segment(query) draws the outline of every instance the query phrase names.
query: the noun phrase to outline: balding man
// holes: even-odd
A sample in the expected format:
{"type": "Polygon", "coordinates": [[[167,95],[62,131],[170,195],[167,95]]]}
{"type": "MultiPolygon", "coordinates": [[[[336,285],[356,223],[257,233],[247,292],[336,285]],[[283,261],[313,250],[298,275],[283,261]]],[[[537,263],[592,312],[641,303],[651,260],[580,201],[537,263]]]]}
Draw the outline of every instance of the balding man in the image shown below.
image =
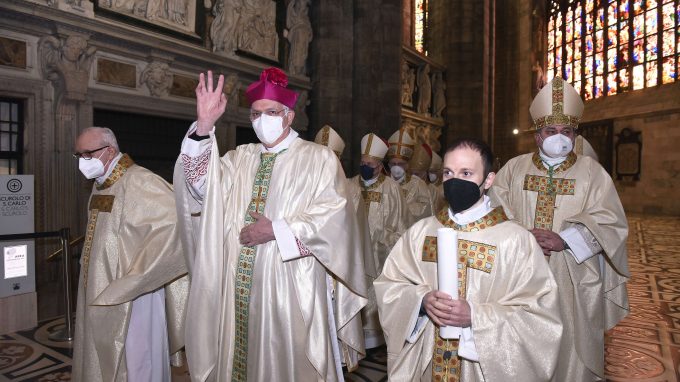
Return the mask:
{"type": "MultiPolygon", "coordinates": [[[[82,254],[77,304],[73,368],[73,380],[78,381],[170,381],[169,345],[165,303],[166,297],[181,301],[181,294],[174,294],[178,289],[171,289],[167,297],[163,287],[187,272],[176,227],[176,213],[171,186],[158,176],[138,165],[126,154],[120,153],[114,133],[109,128],[91,127],[83,131],[76,140],[74,157],[78,158],[79,169],[86,178],[95,180],[88,206],[88,220],[82,254]]],[[[173,317],[182,317],[182,312],[172,308],[183,304],[168,304],[173,317]]],[[[174,320],[170,328],[179,329],[174,320]]],[[[179,335],[177,346],[181,347],[181,339],[179,335]]]]}

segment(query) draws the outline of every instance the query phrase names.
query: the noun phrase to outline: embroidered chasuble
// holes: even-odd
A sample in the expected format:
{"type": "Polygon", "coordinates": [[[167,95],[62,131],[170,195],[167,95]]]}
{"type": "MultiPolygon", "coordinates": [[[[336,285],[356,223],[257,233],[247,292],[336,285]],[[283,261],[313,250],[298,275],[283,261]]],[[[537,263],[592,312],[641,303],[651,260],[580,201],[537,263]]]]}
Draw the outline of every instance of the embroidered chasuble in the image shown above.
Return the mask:
{"type": "MultiPolygon", "coordinates": [[[[382,267],[389,252],[406,228],[404,219],[407,209],[399,185],[390,178],[381,173],[375,183],[365,186],[360,177],[356,176],[350,180],[353,202],[366,211],[370,236],[371,252],[376,265],[378,274],[382,271],[382,267]]],[[[363,328],[367,331],[373,331],[380,333],[382,329],[380,325],[376,300],[372,281],[369,287],[369,300],[367,305],[362,311],[363,328]]]]}
{"type": "Polygon", "coordinates": [[[180,157],[175,169],[175,177],[176,197],[184,241],[191,249],[188,254],[192,280],[187,311],[186,348],[189,369],[193,381],[336,381],[339,376],[335,361],[349,350],[364,354],[362,333],[354,324],[366,301],[366,277],[356,209],[348,195],[347,182],[336,155],[329,148],[295,138],[287,149],[277,154],[263,154],[262,144],[241,145],[220,158],[214,136],[211,132],[209,149],[196,158],[180,157]],[[273,222],[284,220],[292,233],[300,256],[284,261],[276,239],[250,248],[239,244],[239,232],[252,221],[248,211],[257,211],[273,222]],[[207,174],[205,195],[200,200],[191,195],[185,185],[202,174],[207,174]]]}
{"type": "Polygon", "coordinates": [[[604,332],[617,324],[628,312],[628,302],[625,284],[629,276],[625,243],[628,231],[626,217],[611,178],[601,166],[590,157],[578,156],[571,152],[564,162],[554,167],[546,168],[537,153],[521,155],[510,160],[497,174],[490,192],[493,204],[502,206],[510,218],[517,221],[525,227],[548,229],[558,233],[570,227],[585,227],[604,251],[578,264],[570,251],[554,252],[547,260],[559,286],[565,331],[558,369],[554,380],[591,380],[597,376],[604,379],[604,332]]]}
{"type": "Polygon", "coordinates": [[[477,221],[461,226],[450,220],[447,209],[443,209],[438,215],[420,221],[407,230],[392,250],[379,277],[374,283],[388,351],[388,376],[390,381],[544,381],[550,378],[555,368],[562,328],[557,301],[557,288],[539,247],[532,235],[517,224],[507,220],[501,209],[495,209],[477,221]],[[470,361],[458,355],[459,340],[441,339],[438,329],[425,314],[421,319],[426,319],[426,324],[417,326],[422,299],[429,292],[437,289],[437,228],[450,227],[458,231],[458,267],[450,272],[458,272],[460,296],[468,301],[473,311],[471,327],[479,362],[470,361]]]}
{"type": "Polygon", "coordinates": [[[123,155],[107,179],[100,185],[94,184],[88,206],[88,219],[82,253],[76,312],[73,369],[73,381],[127,381],[128,377],[124,348],[133,300],[168,284],[166,291],[166,305],[171,352],[179,350],[183,345],[183,323],[184,307],[188,291],[186,278],[176,279],[187,272],[176,224],[176,214],[171,185],[145,168],[135,165],[129,156],[123,155]]]}
{"type": "Polygon", "coordinates": [[[434,215],[432,208],[432,202],[430,190],[425,182],[416,176],[406,174],[400,185],[407,208],[406,214],[404,219],[407,227],[421,219],[427,217],[434,215]]]}

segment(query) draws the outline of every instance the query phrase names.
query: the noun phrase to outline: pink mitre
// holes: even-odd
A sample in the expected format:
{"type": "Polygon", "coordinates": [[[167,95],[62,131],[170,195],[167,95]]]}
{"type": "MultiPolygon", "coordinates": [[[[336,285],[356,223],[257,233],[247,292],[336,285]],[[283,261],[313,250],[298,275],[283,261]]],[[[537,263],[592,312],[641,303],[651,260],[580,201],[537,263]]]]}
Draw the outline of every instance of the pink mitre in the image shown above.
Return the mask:
{"type": "Polygon", "coordinates": [[[292,90],[286,88],[288,83],[287,75],[281,70],[273,66],[262,71],[259,81],[252,83],[247,89],[245,94],[250,104],[262,99],[266,99],[276,101],[292,109],[294,108],[298,97],[298,93],[292,90]]]}

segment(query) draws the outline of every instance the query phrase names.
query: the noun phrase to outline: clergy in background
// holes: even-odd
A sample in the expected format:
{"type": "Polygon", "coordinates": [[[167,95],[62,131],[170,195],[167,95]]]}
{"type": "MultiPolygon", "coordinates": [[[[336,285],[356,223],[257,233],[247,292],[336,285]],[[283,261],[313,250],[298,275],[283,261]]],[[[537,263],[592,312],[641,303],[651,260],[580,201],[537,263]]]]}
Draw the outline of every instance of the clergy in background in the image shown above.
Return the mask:
{"type": "Polygon", "coordinates": [[[554,374],[562,331],[558,303],[558,293],[554,278],[541,255],[542,251],[535,239],[525,228],[508,219],[501,208],[492,208],[485,193],[494,181],[492,152],[485,143],[470,139],[456,141],[447,151],[444,157],[443,183],[448,206],[436,215],[419,221],[407,230],[392,250],[375,285],[381,320],[387,341],[388,363],[388,377],[390,381],[546,381],[554,374]],[[438,229],[448,227],[458,231],[458,259],[446,272],[458,276],[457,296],[452,296],[438,289],[438,229]],[[462,326],[462,335],[457,339],[445,339],[440,336],[441,326],[462,326]]]}
{"type": "MultiPolygon", "coordinates": [[[[406,228],[404,218],[407,209],[399,185],[389,177],[385,176],[383,172],[383,162],[388,146],[383,139],[371,133],[364,136],[361,141],[361,155],[360,174],[351,179],[350,184],[354,202],[360,204],[368,218],[371,248],[371,252],[379,273],[389,252],[406,228]]],[[[362,311],[366,348],[374,348],[384,344],[384,340],[379,320],[375,294],[371,283],[369,287],[369,303],[362,311]]]]}
{"type": "Polygon", "coordinates": [[[430,190],[433,207],[433,211],[439,211],[446,206],[446,201],[444,197],[442,182],[442,159],[440,155],[433,151],[431,163],[428,172],[428,186],[430,190]]]}
{"type": "Polygon", "coordinates": [[[427,184],[428,182],[428,172],[432,159],[432,151],[428,144],[415,144],[414,152],[408,164],[408,171],[412,176],[416,176],[422,180],[427,184]]]}
{"type": "Polygon", "coordinates": [[[490,194],[496,205],[502,205],[507,215],[532,231],[541,246],[560,289],[560,303],[565,330],[555,381],[590,381],[604,379],[604,332],[616,325],[629,311],[626,284],[629,276],[626,246],[628,227],[623,208],[610,175],[592,157],[576,155],[573,150],[576,131],[584,106],[580,96],[571,85],[557,76],[539,92],[530,108],[537,151],[513,158],[499,171],[490,194]]]}
{"type": "Polygon", "coordinates": [[[242,145],[220,157],[213,126],[225,111],[227,100],[223,92],[223,75],[214,84],[212,72],[200,75],[197,90],[197,119],[184,139],[175,173],[176,192],[181,222],[189,233],[196,226],[189,263],[192,283],[189,296],[186,338],[186,350],[191,378],[195,381],[334,381],[343,379],[341,366],[342,358],[338,343],[339,330],[334,319],[333,298],[344,300],[337,303],[349,311],[359,312],[366,302],[366,283],[359,230],[353,205],[347,196],[345,176],[335,153],[327,147],[303,140],[291,128],[298,93],[287,88],[287,75],[277,68],[268,68],[246,90],[253,129],[261,143],[242,145]],[[334,293],[333,279],[347,287],[347,293],[334,293]]]}
{"type": "Polygon", "coordinates": [[[409,162],[414,153],[416,142],[406,130],[402,128],[394,133],[388,141],[389,148],[387,154],[388,163],[390,175],[401,186],[403,195],[408,207],[407,214],[405,217],[405,221],[408,226],[423,218],[433,215],[432,204],[428,187],[422,179],[412,176],[409,172],[409,162]]]}
{"type": "Polygon", "coordinates": [[[599,162],[598,154],[588,140],[581,134],[577,134],[574,144],[574,151],[577,155],[586,156],[590,157],[597,162],[599,162]]]}
{"type": "MultiPolygon", "coordinates": [[[[335,299],[336,325],[343,329],[337,333],[343,358],[343,364],[350,373],[359,367],[358,361],[366,356],[365,349],[362,316],[359,312],[351,311],[347,312],[343,307],[336,304],[343,299],[335,299]],[[345,317],[349,313],[352,317],[345,317]]],[[[355,192],[354,183],[345,178],[350,198],[356,212],[359,231],[360,246],[364,263],[364,271],[368,287],[372,290],[372,284],[378,274],[378,264],[373,255],[370,238],[369,227],[367,216],[360,193],[355,192]]],[[[345,147],[345,143],[341,136],[330,125],[324,125],[316,134],[314,142],[330,148],[340,159],[345,147]]],[[[334,280],[334,287],[338,293],[346,293],[348,288],[334,280]]],[[[375,294],[369,291],[369,296],[375,294]]]]}
{"type": "Polygon", "coordinates": [[[95,180],[88,205],[88,220],[82,253],[77,302],[72,375],[74,381],[143,381],[162,382],[170,380],[170,352],[175,352],[183,346],[182,326],[187,284],[186,278],[175,280],[187,272],[179,236],[176,229],[176,214],[172,186],[150,171],[134,163],[128,155],[120,152],[115,135],[109,128],[92,127],[83,130],[76,140],[75,148],[80,170],[86,178],[95,180]],[[174,280],[166,292],[163,287],[174,280]],[[169,318],[166,322],[166,298],[169,318]]]}

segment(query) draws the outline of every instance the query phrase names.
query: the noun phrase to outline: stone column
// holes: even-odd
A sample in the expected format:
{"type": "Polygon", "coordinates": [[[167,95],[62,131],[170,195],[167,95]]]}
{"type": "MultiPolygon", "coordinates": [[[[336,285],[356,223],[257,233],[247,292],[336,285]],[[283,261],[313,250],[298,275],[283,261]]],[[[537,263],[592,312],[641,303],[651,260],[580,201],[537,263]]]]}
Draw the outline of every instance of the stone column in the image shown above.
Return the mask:
{"type": "Polygon", "coordinates": [[[427,47],[431,58],[447,67],[446,83],[447,95],[446,119],[449,127],[444,133],[445,147],[456,138],[464,136],[475,137],[491,141],[493,128],[494,29],[495,0],[450,0],[443,2],[431,2],[429,28],[427,38],[434,42],[427,47]]]}
{"type": "Polygon", "coordinates": [[[354,41],[353,28],[354,6],[352,1],[319,0],[312,2],[310,18],[312,22],[315,38],[311,41],[310,52],[311,79],[313,86],[309,98],[314,101],[309,105],[309,138],[313,139],[317,131],[323,126],[327,124],[333,127],[341,136],[345,142],[346,146],[341,159],[346,171],[350,169],[352,162],[360,151],[360,147],[353,147],[352,140],[355,133],[352,124],[353,112],[352,108],[354,41]]]}
{"type": "MultiPolygon", "coordinates": [[[[353,133],[351,142],[348,142],[356,152],[360,149],[360,142],[363,135],[372,132],[386,139],[395,131],[400,128],[401,92],[400,74],[401,70],[402,33],[402,2],[386,0],[361,0],[354,3],[354,48],[353,121],[353,133]]],[[[353,167],[358,167],[359,155],[353,155],[353,167]]]]}
{"type": "Polygon", "coordinates": [[[51,138],[51,147],[46,146],[45,163],[49,163],[49,168],[45,169],[44,177],[46,194],[45,199],[46,203],[45,230],[57,230],[64,227],[70,227],[73,236],[81,233],[86,218],[84,211],[86,207],[82,175],[78,173],[77,163],[72,156],[74,141],[79,131],[91,123],[91,106],[87,101],[87,94],[91,62],[96,49],[88,44],[89,35],[66,32],[58,35],[45,36],[40,40],[39,49],[44,77],[52,82],[54,90],[53,109],[54,129],[44,133],[51,138]]]}

